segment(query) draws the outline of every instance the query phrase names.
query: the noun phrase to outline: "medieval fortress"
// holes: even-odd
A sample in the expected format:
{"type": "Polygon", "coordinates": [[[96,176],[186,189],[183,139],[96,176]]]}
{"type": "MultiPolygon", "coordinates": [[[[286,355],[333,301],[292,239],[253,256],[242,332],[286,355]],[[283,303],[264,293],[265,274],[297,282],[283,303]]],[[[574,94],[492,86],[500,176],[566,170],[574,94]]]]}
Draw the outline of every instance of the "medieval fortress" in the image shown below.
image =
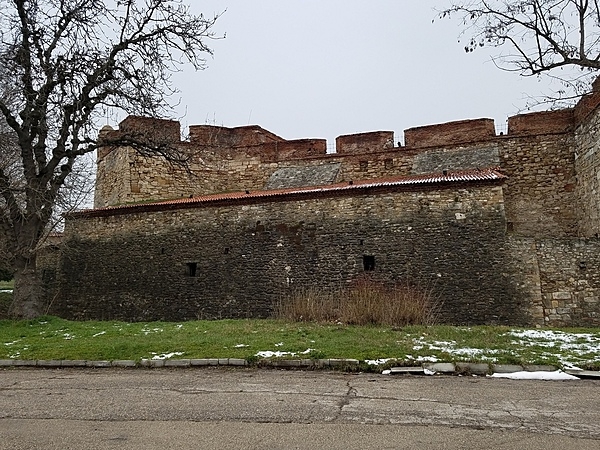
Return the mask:
{"type": "Polygon", "coordinates": [[[162,320],[269,316],[275,302],[294,289],[342,287],[368,271],[388,281],[410,280],[432,288],[442,301],[441,321],[457,324],[600,325],[600,83],[596,82],[595,91],[570,109],[517,115],[508,119],[508,132],[498,135],[492,119],[469,120],[406,129],[404,146],[394,142],[393,132],[381,131],[337,137],[335,153],[327,153],[325,139],[286,140],[258,126],[231,128],[205,125],[189,127],[189,140],[181,141],[179,122],[128,116],[116,130],[105,126],[99,139],[135,134],[173,148],[188,161],[187,170],[159,156],[142,155],[131,147],[103,147],[97,155],[97,176],[94,209],[69,214],[66,221],[64,243],[53,278],[51,312],[68,318],[91,319],[162,320]]]}

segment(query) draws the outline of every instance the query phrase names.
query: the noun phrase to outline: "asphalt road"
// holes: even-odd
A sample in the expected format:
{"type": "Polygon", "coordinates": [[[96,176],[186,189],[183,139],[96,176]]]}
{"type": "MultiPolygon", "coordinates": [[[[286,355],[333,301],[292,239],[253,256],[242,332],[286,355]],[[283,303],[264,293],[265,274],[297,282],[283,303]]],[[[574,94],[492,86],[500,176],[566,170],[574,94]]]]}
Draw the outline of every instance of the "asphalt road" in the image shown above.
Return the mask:
{"type": "Polygon", "coordinates": [[[0,371],[0,449],[110,449],[189,448],[257,449],[328,448],[336,449],[393,448],[461,449],[480,448],[509,449],[600,449],[600,405],[598,401],[599,381],[523,381],[468,377],[422,377],[243,369],[204,368],[178,370],[164,369],[142,370],[101,369],[97,370],[21,370],[9,369],[0,371]]]}

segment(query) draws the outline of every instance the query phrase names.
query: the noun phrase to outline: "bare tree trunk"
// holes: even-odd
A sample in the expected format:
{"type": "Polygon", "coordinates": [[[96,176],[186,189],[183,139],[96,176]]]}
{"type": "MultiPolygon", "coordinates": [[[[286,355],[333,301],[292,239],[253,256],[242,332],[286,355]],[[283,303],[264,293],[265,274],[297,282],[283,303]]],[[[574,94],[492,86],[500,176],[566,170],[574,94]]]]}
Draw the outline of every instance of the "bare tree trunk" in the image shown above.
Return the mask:
{"type": "Polygon", "coordinates": [[[38,317],[43,314],[44,302],[42,294],[42,287],[41,280],[36,271],[36,256],[19,264],[14,273],[14,280],[15,282],[13,294],[13,301],[9,311],[9,316],[16,319],[32,319],[38,317]]]}

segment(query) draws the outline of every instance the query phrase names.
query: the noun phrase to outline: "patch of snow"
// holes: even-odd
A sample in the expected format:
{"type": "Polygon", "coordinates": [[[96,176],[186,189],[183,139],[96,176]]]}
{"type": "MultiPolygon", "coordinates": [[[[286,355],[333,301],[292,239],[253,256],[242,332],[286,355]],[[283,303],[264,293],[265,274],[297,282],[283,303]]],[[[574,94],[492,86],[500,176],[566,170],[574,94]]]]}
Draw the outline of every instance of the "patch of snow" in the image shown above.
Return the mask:
{"type": "Polygon", "coordinates": [[[553,341],[573,342],[580,339],[588,340],[589,342],[600,341],[600,339],[596,338],[593,334],[585,333],[569,333],[560,331],[548,330],[512,330],[507,334],[515,337],[533,339],[539,339],[553,341]]]}
{"type": "Polygon", "coordinates": [[[147,335],[151,333],[157,333],[162,332],[165,330],[158,328],[151,329],[145,328],[144,328],[140,331],[144,333],[144,335],[147,335]]]}
{"type": "Polygon", "coordinates": [[[169,359],[175,356],[180,356],[184,354],[183,352],[173,352],[169,353],[161,354],[152,353],[154,356],[150,359],[154,360],[158,360],[169,359]]]}
{"type": "Polygon", "coordinates": [[[68,333],[64,333],[64,335],[63,335],[65,340],[70,340],[76,336],[73,335],[68,333]]]}
{"type": "Polygon", "coordinates": [[[106,331],[102,331],[102,332],[97,333],[92,336],[93,338],[106,334],[106,331]]]}
{"type": "Polygon", "coordinates": [[[19,342],[20,340],[19,338],[18,340],[11,342],[4,343],[5,346],[10,346],[15,344],[19,342]]]}
{"type": "Polygon", "coordinates": [[[235,348],[240,348],[249,347],[249,345],[243,344],[238,344],[233,347],[235,348]]]}
{"type": "Polygon", "coordinates": [[[436,373],[436,371],[431,370],[424,368],[424,374],[427,375],[435,375],[436,373]]]}
{"type": "Polygon", "coordinates": [[[284,343],[282,342],[278,343],[277,344],[276,342],[275,347],[279,347],[284,345],[284,343]]]}
{"type": "Polygon", "coordinates": [[[286,356],[295,356],[295,353],[290,352],[274,351],[258,351],[255,356],[261,357],[264,358],[279,357],[286,356]]]}
{"type": "Polygon", "coordinates": [[[418,356],[415,360],[419,362],[439,362],[439,359],[435,356],[418,356]]]}
{"type": "Polygon", "coordinates": [[[391,374],[391,370],[387,369],[389,370],[386,370],[382,371],[382,375],[387,375],[391,374]]]}
{"type": "Polygon", "coordinates": [[[183,324],[178,324],[177,323],[176,328],[179,329],[183,328],[183,324]]]}
{"type": "Polygon", "coordinates": [[[0,293],[13,293],[13,290],[11,289],[2,289],[4,290],[0,290],[0,293]]]}
{"type": "Polygon", "coordinates": [[[527,372],[525,371],[509,373],[494,373],[488,377],[499,378],[517,379],[524,380],[579,380],[579,378],[575,376],[565,373],[560,370],[553,372],[537,371],[539,372],[527,372]]]}
{"type": "Polygon", "coordinates": [[[381,365],[385,364],[391,360],[392,360],[392,358],[388,358],[386,359],[369,360],[365,360],[365,364],[366,363],[369,365],[381,365]]]}
{"type": "MultiPolygon", "coordinates": [[[[264,358],[279,357],[288,356],[297,356],[298,353],[294,352],[276,351],[260,351],[255,354],[255,356],[256,356],[264,358]]],[[[315,350],[310,348],[302,352],[300,352],[300,354],[305,355],[310,353],[315,350]]]]}
{"type": "Polygon", "coordinates": [[[578,360],[577,356],[581,356],[581,360],[591,361],[600,360],[600,336],[589,333],[570,333],[561,331],[549,330],[512,330],[505,334],[520,339],[512,342],[513,345],[547,347],[551,352],[544,353],[549,357],[558,357],[567,369],[571,363],[565,359],[578,360]],[[558,353],[568,353],[568,355],[561,355],[558,353]]]}

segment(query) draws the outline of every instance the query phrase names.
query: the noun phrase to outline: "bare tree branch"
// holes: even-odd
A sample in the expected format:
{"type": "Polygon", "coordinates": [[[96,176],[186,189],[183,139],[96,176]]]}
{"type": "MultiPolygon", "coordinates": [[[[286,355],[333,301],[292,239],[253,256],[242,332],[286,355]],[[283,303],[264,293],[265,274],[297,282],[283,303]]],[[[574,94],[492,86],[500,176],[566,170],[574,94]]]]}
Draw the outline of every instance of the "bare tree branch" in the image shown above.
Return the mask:
{"type": "Polygon", "coordinates": [[[554,73],[557,69],[569,67],[581,69],[585,76],[553,76],[563,81],[564,89],[561,93],[561,99],[580,96],[589,92],[591,83],[595,78],[600,67],[600,9],[598,0],[497,0],[469,0],[465,1],[453,1],[451,7],[438,12],[441,18],[459,16],[465,27],[463,34],[469,36],[465,50],[470,53],[479,47],[496,47],[502,52],[493,58],[498,67],[507,70],[519,72],[522,76],[536,76],[554,73]]]}
{"type": "MultiPolygon", "coordinates": [[[[183,0],[0,0],[0,121],[10,139],[4,154],[11,155],[9,166],[0,165],[0,241],[10,242],[12,268],[16,275],[35,272],[35,256],[41,236],[49,228],[58,206],[62,207],[65,199],[81,199],[74,189],[79,189],[84,180],[77,174],[83,158],[98,148],[97,138],[98,120],[105,108],[119,109],[128,114],[162,117],[171,109],[168,99],[175,90],[171,83],[171,74],[187,63],[200,70],[206,66],[205,55],[212,54],[207,41],[216,38],[213,28],[218,16],[193,15],[183,0]]],[[[119,140],[145,155],[160,155],[175,164],[186,164],[186,157],[168,145],[131,134],[119,136],[119,140]]],[[[30,316],[42,311],[35,298],[21,299],[16,288],[15,299],[22,304],[14,312],[19,316],[30,316]]]]}

